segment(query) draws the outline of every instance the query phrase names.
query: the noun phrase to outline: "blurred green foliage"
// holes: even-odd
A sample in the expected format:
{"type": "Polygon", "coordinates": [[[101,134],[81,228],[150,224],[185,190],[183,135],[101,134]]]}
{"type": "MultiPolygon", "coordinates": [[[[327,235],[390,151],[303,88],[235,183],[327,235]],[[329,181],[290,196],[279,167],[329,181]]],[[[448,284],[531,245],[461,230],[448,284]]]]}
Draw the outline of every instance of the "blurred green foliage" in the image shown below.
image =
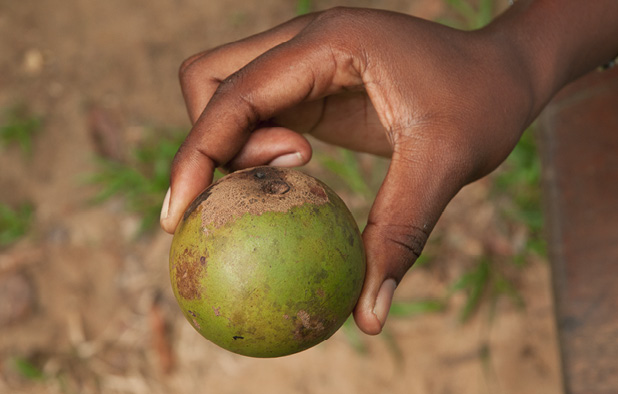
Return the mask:
{"type": "Polygon", "coordinates": [[[13,208],[6,204],[0,202],[0,248],[10,245],[28,233],[32,220],[33,208],[31,204],[27,203],[23,203],[18,208],[13,208]]]}
{"type": "Polygon", "coordinates": [[[171,130],[155,130],[154,135],[158,135],[158,138],[150,138],[142,145],[135,147],[130,151],[129,158],[123,162],[105,158],[98,158],[98,171],[90,176],[88,181],[98,186],[99,190],[93,200],[96,204],[118,195],[125,199],[128,211],[138,214],[141,218],[141,233],[154,228],[158,222],[162,202],[169,185],[171,162],[185,135],[185,131],[173,129],[171,130]]]}
{"type": "MultiPolygon", "coordinates": [[[[88,182],[97,186],[99,190],[93,199],[93,203],[101,203],[114,196],[121,196],[125,201],[127,210],[141,217],[140,234],[158,227],[162,203],[169,185],[171,166],[172,161],[186,134],[186,130],[174,128],[161,128],[152,131],[143,143],[130,149],[128,160],[122,161],[100,157],[97,161],[98,170],[88,177],[88,182]]],[[[222,174],[217,171],[214,179],[220,178],[222,174]]]]}
{"type": "Polygon", "coordinates": [[[13,369],[23,378],[27,380],[35,381],[39,381],[45,378],[43,371],[32,362],[25,358],[13,358],[12,363],[13,369]]]}
{"type": "Polygon", "coordinates": [[[369,206],[370,200],[375,193],[371,188],[367,177],[371,177],[371,174],[364,174],[360,167],[357,154],[349,150],[341,148],[337,148],[333,153],[316,152],[315,158],[321,166],[327,171],[336,176],[343,186],[356,195],[363,197],[369,206]]]}
{"type": "MultiPolygon", "coordinates": [[[[503,212],[508,220],[525,225],[529,231],[526,252],[532,252],[542,256],[546,256],[547,250],[544,234],[544,218],[542,209],[541,172],[541,165],[534,136],[534,127],[530,127],[522,136],[515,148],[496,174],[494,181],[494,195],[507,195],[514,201],[512,205],[504,207],[503,212]]],[[[521,263],[525,261],[525,255],[519,255],[516,261],[521,263]]]]}
{"type": "Polygon", "coordinates": [[[522,308],[524,307],[523,299],[516,287],[502,274],[498,268],[496,263],[491,261],[487,258],[483,256],[478,263],[469,270],[463,274],[450,286],[449,293],[451,295],[459,291],[465,292],[466,296],[465,302],[459,313],[459,318],[462,323],[468,321],[481,304],[483,297],[487,297],[490,303],[490,318],[494,317],[496,303],[503,295],[508,297],[517,307],[522,308]]]}
{"type": "Polygon", "coordinates": [[[393,301],[389,314],[389,316],[400,318],[407,318],[429,313],[443,312],[446,308],[446,300],[442,299],[429,299],[425,300],[401,301],[393,301]]]}
{"type": "Polygon", "coordinates": [[[496,1],[494,0],[479,0],[477,5],[473,5],[471,1],[463,0],[444,0],[450,10],[454,13],[454,17],[447,17],[438,19],[438,22],[456,28],[471,30],[478,29],[488,24],[494,16],[496,9],[495,5],[496,1]]]}
{"type": "Polygon", "coordinates": [[[1,118],[0,129],[0,145],[8,146],[14,144],[18,145],[24,155],[30,155],[32,151],[33,139],[36,133],[40,131],[42,124],[42,118],[33,114],[26,105],[16,105],[12,107],[4,110],[1,118]]]}
{"type": "Polygon", "coordinates": [[[303,15],[311,12],[313,7],[312,0],[297,0],[296,7],[297,16],[298,15],[303,15]]]}

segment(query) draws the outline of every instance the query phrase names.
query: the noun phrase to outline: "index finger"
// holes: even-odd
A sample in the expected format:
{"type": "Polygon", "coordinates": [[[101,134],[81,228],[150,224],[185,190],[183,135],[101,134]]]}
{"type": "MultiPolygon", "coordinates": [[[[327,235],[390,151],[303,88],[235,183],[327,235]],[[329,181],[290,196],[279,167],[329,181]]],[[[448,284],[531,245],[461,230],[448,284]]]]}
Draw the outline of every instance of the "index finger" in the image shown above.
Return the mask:
{"type": "Polygon", "coordinates": [[[359,85],[360,76],[350,76],[349,59],[337,59],[327,41],[314,35],[320,33],[319,29],[311,34],[295,37],[267,51],[221,82],[176,155],[172,165],[170,193],[167,198],[169,207],[161,219],[162,227],[169,232],[174,231],[185,209],[198,194],[211,183],[214,169],[228,162],[237,154],[247,139],[249,134],[260,121],[267,120],[280,111],[294,106],[305,100],[311,100],[339,90],[343,86],[359,85]]]}
{"type": "Polygon", "coordinates": [[[252,60],[275,46],[291,39],[319,14],[315,13],[297,17],[270,29],[241,40],[223,45],[214,49],[208,50],[190,57],[183,62],[179,71],[179,76],[181,88],[186,104],[190,120],[193,125],[201,114],[220,83],[230,75],[243,67],[252,60]]]}

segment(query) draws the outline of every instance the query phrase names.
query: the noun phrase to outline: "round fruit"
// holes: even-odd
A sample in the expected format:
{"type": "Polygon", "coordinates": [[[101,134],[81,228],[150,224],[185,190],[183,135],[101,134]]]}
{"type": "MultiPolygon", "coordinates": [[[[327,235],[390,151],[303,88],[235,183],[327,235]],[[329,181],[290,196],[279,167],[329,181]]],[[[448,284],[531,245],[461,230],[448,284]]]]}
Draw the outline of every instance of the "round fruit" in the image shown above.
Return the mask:
{"type": "Polygon", "coordinates": [[[174,293],[186,318],[201,335],[218,345],[233,352],[254,357],[276,357],[295,353],[313,346],[330,337],[348,318],[359,296],[365,273],[365,255],[360,232],[351,214],[341,199],[328,187],[316,179],[295,170],[271,167],[257,167],[228,175],[206,189],[188,208],[173,238],[170,255],[170,275],[174,293]]]}

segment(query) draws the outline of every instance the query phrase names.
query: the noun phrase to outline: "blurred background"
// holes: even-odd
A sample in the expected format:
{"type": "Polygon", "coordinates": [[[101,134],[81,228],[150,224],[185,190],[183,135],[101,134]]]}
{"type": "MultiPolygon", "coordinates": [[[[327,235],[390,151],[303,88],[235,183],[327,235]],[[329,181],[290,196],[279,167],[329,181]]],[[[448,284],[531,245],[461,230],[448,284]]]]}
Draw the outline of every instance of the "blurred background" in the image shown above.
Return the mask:
{"type": "MultiPolygon", "coordinates": [[[[275,360],[252,359],[227,353],[200,337],[181,315],[170,288],[167,257],[171,237],[158,228],[159,209],[168,185],[170,160],[190,127],[177,80],[177,71],[182,60],[199,51],[253,34],[300,14],[341,5],[390,9],[466,29],[481,27],[508,5],[506,1],[476,0],[264,0],[256,3],[242,0],[152,0],[147,2],[112,0],[25,0],[0,2],[0,393],[446,393],[561,393],[556,334],[540,198],[540,170],[532,126],[510,157],[495,173],[465,188],[445,211],[422,256],[400,285],[384,332],[374,338],[361,334],[351,320],[328,341],[299,354],[275,360]]],[[[363,228],[370,205],[389,162],[314,142],[314,159],[304,170],[331,185],[342,196],[363,228]]]]}

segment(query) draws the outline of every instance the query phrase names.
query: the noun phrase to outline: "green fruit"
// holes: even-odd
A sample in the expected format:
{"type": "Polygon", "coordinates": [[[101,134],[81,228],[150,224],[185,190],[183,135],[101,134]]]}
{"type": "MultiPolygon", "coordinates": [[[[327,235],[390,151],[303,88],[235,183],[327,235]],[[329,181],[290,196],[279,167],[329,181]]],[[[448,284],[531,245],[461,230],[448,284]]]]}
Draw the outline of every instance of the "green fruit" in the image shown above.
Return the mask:
{"type": "Polygon", "coordinates": [[[173,238],[170,254],[170,274],[173,291],[186,318],[201,335],[218,345],[233,352],[254,357],[277,357],[302,351],[330,337],[348,318],[359,297],[365,274],[365,255],[360,232],[351,214],[341,199],[327,186],[316,179],[295,170],[271,167],[257,167],[228,175],[206,189],[188,208],[173,238]]]}

